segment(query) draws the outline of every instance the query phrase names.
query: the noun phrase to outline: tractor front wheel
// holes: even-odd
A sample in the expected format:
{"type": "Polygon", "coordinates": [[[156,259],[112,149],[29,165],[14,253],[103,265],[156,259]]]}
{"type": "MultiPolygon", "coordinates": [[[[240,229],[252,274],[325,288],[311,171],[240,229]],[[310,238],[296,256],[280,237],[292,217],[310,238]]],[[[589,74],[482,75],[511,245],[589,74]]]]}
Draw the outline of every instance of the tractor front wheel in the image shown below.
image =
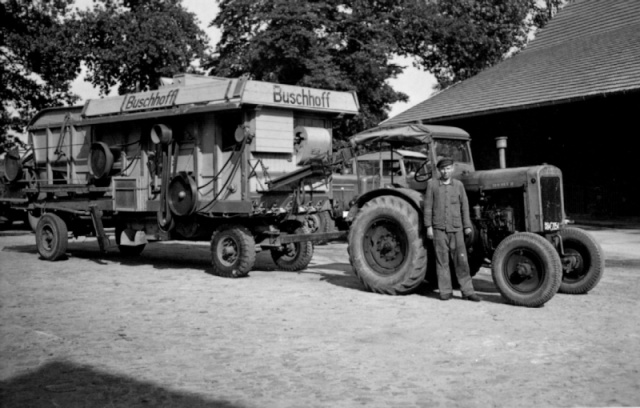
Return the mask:
{"type": "Polygon", "coordinates": [[[498,246],[493,256],[492,263],[493,280],[501,294],[508,302],[518,306],[533,307],[540,307],[553,297],[560,287],[562,275],[562,269],[559,255],[552,244],[542,237],[532,233],[525,232],[511,235],[504,239],[498,246]]]}
{"type": "Polygon", "coordinates": [[[559,291],[562,293],[573,294],[582,294],[586,293],[595,287],[602,277],[604,270],[604,258],[601,247],[593,237],[585,231],[581,229],[573,227],[568,227],[560,230],[560,236],[563,244],[564,254],[562,258],[563,276],[559,291]]]}

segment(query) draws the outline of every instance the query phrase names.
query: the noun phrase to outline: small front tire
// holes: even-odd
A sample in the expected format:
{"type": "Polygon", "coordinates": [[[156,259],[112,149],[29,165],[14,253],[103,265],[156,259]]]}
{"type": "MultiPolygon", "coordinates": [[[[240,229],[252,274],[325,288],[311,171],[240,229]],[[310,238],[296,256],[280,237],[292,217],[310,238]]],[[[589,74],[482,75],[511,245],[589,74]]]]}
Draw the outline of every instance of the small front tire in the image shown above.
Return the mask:
{"type": "Polygon", "coordinates": [[[525,232],[513,234],[507,237],[498,245],[492,259],[492,271],[494,283],[502,295],[508,302],[518,306],[533,307],[538,307],[543,305],[553,297],[560,287],[562,276],[562,270],[559,256],[553,245],[544,238],[533,233],[525,232]]]}
{"type": "Polygon", "coordinates": [[[565,255],[562,260],[563,270],[563,277],[559,292],[569,294],[584,294],[588,292],[596,286],[602,277],[604,270],[604,258],[601,247],[595,239],[588,233],[581,229],[573,227],[568,227],[560,230],[560,236],[562,240],[565,255]]]}

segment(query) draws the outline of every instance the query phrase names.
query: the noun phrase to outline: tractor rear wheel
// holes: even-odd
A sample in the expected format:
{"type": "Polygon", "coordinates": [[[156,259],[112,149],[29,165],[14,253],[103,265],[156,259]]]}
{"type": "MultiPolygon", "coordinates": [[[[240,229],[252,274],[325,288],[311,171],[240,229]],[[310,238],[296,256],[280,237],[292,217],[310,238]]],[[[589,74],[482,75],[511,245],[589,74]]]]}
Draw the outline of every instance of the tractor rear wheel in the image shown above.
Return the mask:
{"type": "Polygon", "coordinates": [[[559,290],[561,293],[574,294],[582,294],[586,293],[595,287],[602,277],[604,270],[604,258],[601,247],[590,234],[581,229],[573,227],[566,227],[559,232],[562,239],[565,256],[562,257],[563,277],[559,290]]]}
{"type": "Polygon", "coordinates": [[[553,245],[544,238],[533,233],[524,232],[510,235],[501,242],[494,253],[492,261],[492,270],[494,282],[501,294],[508,302],[518,306],[533,307],[540,307],[554,296],[561,284],[562,270],[559,256],[553,245]]]}
{"type": "Polygon", "coordinates": [[[349,231],[348,246],[350,261],[356,275],[368,290],[378,293],[393,295],[407,294],[415,290],[424,281],[427,264],[427,249],[423,240],[418,212],[410,203],[401,198],[393,196],[380,196],[366,203],[356,217],[349,231]]]}
{"type": "Polygon", "coordinates": [[[256,257],[254,237],[248,229],[240,225],[223,225],[213,233],[211,241],[211,251],[213,270],[214,274],[225,277],[242,277],[247,275],[254,266],[256,257]]]}
{"type": "Polygon", "coordinates": [[[68,244],[68,230],[64,221],[58,216],[52,213],[46,213],[40,217],[35,231],[36,239],[37,249],[42,258],[46,260],[53,261],[59,260],[65,256],[68,244]]]}

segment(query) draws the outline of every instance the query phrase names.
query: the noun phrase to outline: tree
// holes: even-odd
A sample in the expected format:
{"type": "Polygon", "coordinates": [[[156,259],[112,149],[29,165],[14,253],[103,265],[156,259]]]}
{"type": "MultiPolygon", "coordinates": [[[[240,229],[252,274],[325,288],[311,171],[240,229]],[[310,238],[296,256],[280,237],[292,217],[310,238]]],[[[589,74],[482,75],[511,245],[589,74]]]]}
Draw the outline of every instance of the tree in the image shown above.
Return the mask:
{"type": "Polygon", "coordinates": [[[468,78],[493,65],[523,48],[529,39],[531,33],[545,25],[565,2],[561,0],[547,0],[543,2],[536,0],[439,0],[434,2],[416,1],[406,2],[401,25],[396,36],[401,54],[417,58],[415,64],[433,73],[438,81],[438,87],[442,89],[468,78]]]}
{"type": "Polygon", "coordinates": [[[160,78],[191,70],[190,65],[194,60],[205,57],[208,40],[206,35],[197,25],[195,16],[184,9],[180,0],[100,0],[92,10],[77,12],[72,11],[73,0],[7,0],[0,3],[0,63],[0,73],[3,85],[0,89],[3,109],[0,118],[0,153],[14,144],[13,137],[8,136],[10,130],[22,132],[28,121],[37,111],[49,107],[75,104],[79,98],[70,91],[71,82],[79,75],[82,61],[87,65],[89,81],[106,95],[112,86],[119,83],[119,92],[124,93],[157,88],[160,78]]]}
{"type": "Polygon", "coordinates": [[[180,0],[101,0],[92,10],[80,12],[77,24],[77,45],[82,51],[83,59],[89,71],[87,80],[100,89],[102,94],[107,94],[110,88],[117,84],[119,94],[154,89],[158,87],[161,77],[170,77],[177,73],[193,70],[190,65],[193,61],[205,57],[208,39],[206,35],[197,25],[195,15],[185,10],[180,0]]]}
{"type": "Polygon", "coordinates": [[[0,27],[0,67],[2,111],[0,115],[0,154],[17,144],[10,132],[21,133],[29,118],[39,110],[49,107],[76,103],[77,97],[70,92],[70,83],[80,71],[80,61],[74,50],[68,47],[70,33],[65,23],[70,13],[71,0],[43,1],[17,0],[8,0],[0,3],[0,19],[3,23],[0,27]]]}
{"type": "Polygon", "coordinates": [[[354,0],[345,2],[330,0],[323,1],[269,0],[221,0],[219,13],[212,24],[222,28],[222,35],[217,47],[217,53],[205,66],[212,69],[212,75],[235,77],[248,73],[254,79],[287,84],[357,92],[362,112],[357,118],[342,121],[336,130],[336,137],[347,136],[365,128],[373,126],[386,117],[391,103],[407,100],[407,96],[394,90],[384,81],[401,73],[401,68],[389,62],[389,56],[397,47],[392,34],[393,15],[396,10],[395,1],[354,0]]]}
{"type": "Polygon", "coordinates": [[[233,76],[249,74],[255,79],[296,85],[321,87],[338,90],[356,90],[360,101],[362,114],[354,119],[344,120],[337,126],[335,134],[340,139],[377,124],[387,118],[391,103],[407,100],[406,95],[393,90],[386,81],[399,75],[404,68],[390,63],[395,54],[416,57],[418,66],[433,73],[442,88],[469,77],[494,64],[525,45],[531,30],[546,23],[563,0],[547,0],[544,6],[537,0],[314,0],[302,2],[294,0],[220,0],[220,12],[211,24],[222,28],[222,35],[215,55],[206,65],[214,75],[233,76]]]}

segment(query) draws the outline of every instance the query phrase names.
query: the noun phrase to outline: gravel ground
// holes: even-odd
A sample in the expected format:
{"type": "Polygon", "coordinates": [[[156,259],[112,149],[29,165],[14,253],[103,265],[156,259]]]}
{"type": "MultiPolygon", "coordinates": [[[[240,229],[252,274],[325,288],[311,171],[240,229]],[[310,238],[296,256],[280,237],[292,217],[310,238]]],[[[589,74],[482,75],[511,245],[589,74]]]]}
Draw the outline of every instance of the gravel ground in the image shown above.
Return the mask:
{"type": "Polygon", "coordinates": [[[640,230],[590,228],[606,255],[606,273],[598,286],[586,296],[557,295],[542,308],[530,309],[506,305],[491,281],[490,271],[483,268],[473,281],[483,303],[464,302],[457,291],[455,300],[443,303],[427,286],[411,296],[391,297],[366,292],[351,272],[344,242],[318,246],[309,269],[298,273],[276,271],[268,253],[260,253],[255,270],[245,279],[225,279],[210,275],[208,243],[152,243],[138,258],[125,258],[112,248],[101,258],[94,239],[71,240],[66,261],[53,262],[39,261],[33,235],[24,231],[0,231],[0,406],[5,407],[391,407],[445,407],[640,406],[640,230]]]}

